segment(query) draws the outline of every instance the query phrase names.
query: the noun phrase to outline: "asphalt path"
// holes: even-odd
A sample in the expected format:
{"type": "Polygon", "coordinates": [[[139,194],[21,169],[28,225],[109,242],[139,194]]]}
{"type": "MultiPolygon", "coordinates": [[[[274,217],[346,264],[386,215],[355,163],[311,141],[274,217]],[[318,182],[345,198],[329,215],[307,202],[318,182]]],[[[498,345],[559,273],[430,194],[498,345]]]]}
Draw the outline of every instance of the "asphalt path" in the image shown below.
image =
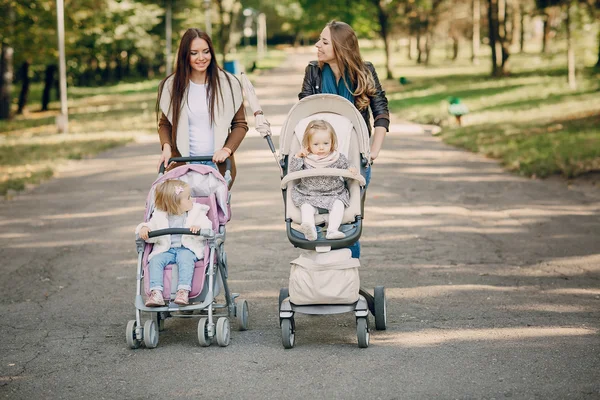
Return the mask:
{"type": "MultiPolygon", "coordinates": [[[[597,188],[570,186],[560,180],[529,180],[502,171],[496,162],[449,146],[396,116],[374,171],[366,202],[361,281],[364,288],[385,285],[388,299],[388,330],[372,331],[370,347],[358,349],[353,315],[297,316],[296,348],[283,350],[276,308],[279,288],[287,285],[291,260],[300,253],[287,242],[277,166],[264,140],[251,131],[237,153],[239,173],[232,195],[233,220],[226,226],[230,287],[250,304],[250,331],[233,331],[230,346],[201,348],[196,340],[196,319],[169,319],[156,349],[128,349],[125,340],[125,324],[136,315],[134,307],[136,253],[132,229],[142,220],[146,193],[156,176],[157,138],[106,152],[95,158],[71,163],[62,169],[59,177],[0,203],[0,397],[11,399],[144,399],[160,397],[182,399],[364,399],[599,399],[600,391],[600,193],[597,188]]],[[[309,53],[291,54],[283,66],[255,79],[256,89],[276,133],[296,99],[309,53]]]]}

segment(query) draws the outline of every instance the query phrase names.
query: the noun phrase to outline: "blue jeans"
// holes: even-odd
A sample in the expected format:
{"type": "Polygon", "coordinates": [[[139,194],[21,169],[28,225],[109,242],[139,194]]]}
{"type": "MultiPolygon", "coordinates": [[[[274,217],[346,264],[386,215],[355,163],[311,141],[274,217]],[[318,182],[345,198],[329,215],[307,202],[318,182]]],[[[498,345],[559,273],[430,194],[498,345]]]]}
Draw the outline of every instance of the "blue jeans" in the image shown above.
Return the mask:
{"type": "Polygon", "coordinates": [[[216,165],[213,161],[192,161],[191,164],[200,164],[204,165],[209,166],[217,170],[218,170],[217,166],[216,165]]]}
{"type": "MultiPolygon", "coordinates": [[[[360,258],[361,249],[359,240],[358,242],[357,240],[354,244],[349,247],[352,253],[352,258],[360,258]]],[[[365,175],[366,183],[365,189],[367,188],[370,182],[371,178],[371,172],[372,166],[368,166],[365,171],[365,175]]]]}
{"type": "Polygon", "coordinates": [[[177,290],[182,289],[190,291],[191,287],[194,270],[197,259],[194,252],[185,247],[174,247],[165,252],[155,255],[149,262],[150,290],[158,290],[163,291],[163,272],[166,266],[170,264],[177,264],[178,268],[178,285],[177,290]]]}

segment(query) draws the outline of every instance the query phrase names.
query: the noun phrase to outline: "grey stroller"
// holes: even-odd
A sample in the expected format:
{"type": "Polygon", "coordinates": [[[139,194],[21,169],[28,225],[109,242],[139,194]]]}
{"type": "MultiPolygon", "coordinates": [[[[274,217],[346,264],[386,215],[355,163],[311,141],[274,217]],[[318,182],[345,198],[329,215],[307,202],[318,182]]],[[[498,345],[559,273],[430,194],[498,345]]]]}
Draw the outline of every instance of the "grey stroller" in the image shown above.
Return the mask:
{"type": "MultiPolygon", "coordinates": [[[[129,347],[133,349],[138,348],[143,342],[147,348],[155,348],[158,344],[159,334],[164,328],[164,323],[167,318],[198,318],[197,337],[199,344],[204,347],[209,346],[215,337],[219,346],[227,346],[230,342],[230,325],[229,318],[236,318],[239,331],[248,330],[248,305],[245,300],[237,299],[239,294],[231,293],[227,284],[228,272],[227,256],[224,247],[226,236],[225,224],[231,219],[229,182],[214,169],[208,166],[195,164],[187,164],[175,168],[155,180],[148,195],[146,204],[145,221],[149,219],[154,209],[154,191],[157,185],[168,179],[179,179],[189,184],[193,201],[209,206],[207,217],[212,221],[212,229],[204,229],[196,234],[206,237],[205,258],[196,262],[190,294],[190,305],[180,306],[174,303],[177,279],[177,265],[169,265],[165,268],[163,277],[164,285],[163,295],[166,305],[162,307],[148,307],[144,305],[143,294],[149,295],[148,256],[152,248],[152,244],[146,243],[140,238],[136,238],[138,256],[137,265],[137,280],[135,300],[136,318],[128,322],[126,329],[126,340],[129,347]],[[225,303],[217,303],[216,298],[224,289],[225,303]],[[142,324],[142,312],[148,313],[150,317],[142,324]]],[[[170,228],[150,232],[149,237],[174,234],[192,234],[189,229],[170,228]]],[[[210,157],[182,157],[170,159],[177,162],[210,161],[210,157]]],[[[228,161],[226,178],[232,166],[228,161]]]]}

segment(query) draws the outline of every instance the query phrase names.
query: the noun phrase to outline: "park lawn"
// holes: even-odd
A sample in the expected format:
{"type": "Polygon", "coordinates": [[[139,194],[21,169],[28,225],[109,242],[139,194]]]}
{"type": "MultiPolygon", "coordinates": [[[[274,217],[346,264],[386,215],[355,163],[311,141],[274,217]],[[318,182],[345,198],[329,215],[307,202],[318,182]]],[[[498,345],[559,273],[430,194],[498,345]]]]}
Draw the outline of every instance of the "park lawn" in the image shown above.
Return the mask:
{"type": "MultiPolygon", "coordinates": [[[[124,82],[114,85],[98,87],[68,87],[69,121],[69,134],[58,134],[56,126],[56,117],[59,113],[60,105],[57,99],[50,103],[48,111],[40,112],[40,103],[42,87],[38,82],[32,85],[26,112],[7,121],[0,121],[0,197],[14,191],[22,190],[29,184],[35,184],[54,175],[56,166],[67,160],[88,158],[111,148],[123,145],[149,135],[156,135],[156,97],[159,79],[136,82],[124,82]]],[[[269,50],[267,56],[257,61],[255,73],[278,66],[286,57],[285,52],[280,50],[269,50]]],[[[235,54],[242,60],[251,60],[255,53],[240,51],[235,54]]],[[[14,102],[18,95],[16,86],[13,90],[14,102]]]]}
{"type": "MultiPolygon", "coordinates": [[[[396,78],[403,76],[411,82],[402,86],[397,80],[384,82],[392,112],[397,119],[429,124],[442,124],[440,137],[447,143],[497,159],[509,170],[529,177],[546,177],[550,175],[561,175],[569,179],[600,168],[600,71],[582,67],[578,71],[578,88],[572,91],[567,85],[564,55],[559,53],[544,56],[534,53],[511,55],[511,76],[498,79],[489,78],[490,62],[483,56],[479,66],[474,66],[465,58],[453,62],[438,58],[438,64],[426,67],[402,60],[393,67],[396,78]],[[468,106],[470,113],[463,118],[461,127],[447,111],[449,97],[457,97],[468,106]]],[[[376,58],[377,70],[381,76],[385,73],[380,59],[376,58]]]]}

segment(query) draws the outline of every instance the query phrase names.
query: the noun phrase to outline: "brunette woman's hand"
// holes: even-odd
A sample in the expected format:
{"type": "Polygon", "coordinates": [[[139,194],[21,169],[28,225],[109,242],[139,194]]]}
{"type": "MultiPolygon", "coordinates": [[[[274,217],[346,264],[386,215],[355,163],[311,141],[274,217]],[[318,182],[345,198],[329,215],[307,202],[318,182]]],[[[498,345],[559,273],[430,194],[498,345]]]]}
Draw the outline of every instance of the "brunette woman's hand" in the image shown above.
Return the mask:
{"type": "Polygon", "coordinates": [[[221,149],[216,151],[213,156],[212,160],[216,163],[221,163],[225,161],[232,154],[230,149],[225,147],[221,149]]]}
{"type": "Polygon", "coordinates": [[[171,148],[170,144],[166,143],[165,142],[157,167],[160,171],[160,167],[162,163],[166,169],[168,166],[168,161],[170,158],[172,153],[171,152],[171,148]]]}

